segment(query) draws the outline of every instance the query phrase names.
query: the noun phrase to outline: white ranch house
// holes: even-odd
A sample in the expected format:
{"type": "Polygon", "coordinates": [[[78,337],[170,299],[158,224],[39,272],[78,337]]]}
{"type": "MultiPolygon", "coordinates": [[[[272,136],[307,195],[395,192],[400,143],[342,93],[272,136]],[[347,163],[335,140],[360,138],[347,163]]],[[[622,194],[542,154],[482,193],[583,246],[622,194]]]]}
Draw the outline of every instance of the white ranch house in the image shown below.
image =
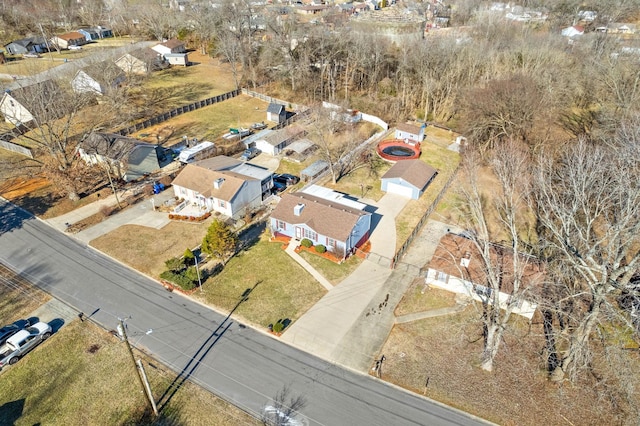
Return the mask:
{"type": "MultiPolygon", "coordinates": [[[[492,289],[486,284],[486,277],[480,258],[480,254],[471,240],[461,235],[447,233],[441,240],[429,264],[425,280],[425,284],[455,293],[464,294],[480,302],[492,302],[492,289]]],[[[525,258],[530,261],[524,262],[523,270],[519,272],[523,286],[513,308],[512,312],[531,320],[537,307],[533,297],[542,286],[545,274],[542,266],[535,258],[525,258]]],[[[507,304],[513,301],[513,279],[514,275],[510,270],[512,254],[507,254],[502,262],[505,267],[498,297],[501,308],[506,308],[507,304]]],[[[495,261],[499,257],[495,249],[491,254],[495,261]]]]}

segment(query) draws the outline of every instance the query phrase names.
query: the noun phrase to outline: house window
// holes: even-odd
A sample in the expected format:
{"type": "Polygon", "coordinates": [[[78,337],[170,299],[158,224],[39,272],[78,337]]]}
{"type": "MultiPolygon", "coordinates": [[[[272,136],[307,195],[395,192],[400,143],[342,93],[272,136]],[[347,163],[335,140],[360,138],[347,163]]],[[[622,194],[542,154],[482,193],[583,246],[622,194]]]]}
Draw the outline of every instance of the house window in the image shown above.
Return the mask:
{"type": "Polygon", "coordinates": [[[491,288],[480,285],[475,285],[475,292],[481,297],[485,297],[490,298],[492,294],[492,290],[491,288]]]}
{"type": "Polygon", "coordinates": [[[219,200],[219,206],[222,208],[226,208],[226,205],[225,201],[221,200],[219,200]]]}
{"type": "Polygon", "coordinates": [[[286,223],[284,221],[278,220],[277,219],[276,224],[277,228],[282,230],[286,230],[286,223]]]}
{"type": "Polygon", "coordinates": [[[336,242],[335,240],[331,238],[327,238],[327,247],[330,248],[335,248],[336,244],[336,242]]]}
{"type": "Polygon", "coordinates": [[[309,240],[316,241],[317,239],[317,233],[313,231],[308,229],[304,229],[304,238],[311,239],[309,240]]]}
{"type": "Polygon", "coordinates": [[[187,194],[187,189],[182,187],[180,189],[180,194],[184,196],[188,195],[187,194]]]}
{"type": "Polygon", "coordinates": [[[436,280],[441,282],[446,283],[447,281],[448,276],[446,273],[439,271],[437,271],[436,276],[436,280]]]}

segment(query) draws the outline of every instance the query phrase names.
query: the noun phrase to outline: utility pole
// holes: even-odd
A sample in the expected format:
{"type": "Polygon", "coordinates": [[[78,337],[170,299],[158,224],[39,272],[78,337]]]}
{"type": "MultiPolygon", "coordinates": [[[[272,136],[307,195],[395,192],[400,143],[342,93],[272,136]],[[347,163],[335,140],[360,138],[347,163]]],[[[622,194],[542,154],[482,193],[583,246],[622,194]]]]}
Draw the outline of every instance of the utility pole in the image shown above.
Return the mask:
{"type": "Polygon", "coordinates": [[[158,414],[156,406],[152,396],[151,391],[147,392],[147,387],[146,387],[141,373],[136,362],[135,357],[127,336],[126,331],[124,324],[124,320],[119,317],[118,331],[120,335],[123,339],[125,343],[137,373],[138,378],[143,391],[147,397],[150,406],[156,415],[158,414]]]}
{"type": "Polygon", "coordinates": [[[50,49],[49,43],[45,34],[41,23],[38,23],[39,27],[45,42],[45,45],[48,51],[50,59],[53,63],[53,57],[51,52],[50,49]]]}

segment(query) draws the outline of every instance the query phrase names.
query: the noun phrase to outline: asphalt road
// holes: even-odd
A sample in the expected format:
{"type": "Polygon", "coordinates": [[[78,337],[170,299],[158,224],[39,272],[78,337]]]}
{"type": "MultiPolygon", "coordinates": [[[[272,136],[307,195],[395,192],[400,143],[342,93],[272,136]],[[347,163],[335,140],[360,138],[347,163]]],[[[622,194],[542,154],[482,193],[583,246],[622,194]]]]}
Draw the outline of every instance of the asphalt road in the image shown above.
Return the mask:
{"type": "Polygon", "coordinates": [[[290,396],[306,398],[307,403],[300,413],[309,425],[476,425],[484,422],[389,385],[379,380],[347,370],[300,351],[264,334],[242,325],[232,317],[226,317],[177,294],[169,292],[152,280],[75,241],[8,203],[0,200],[0,261],[25,276],[35,284],[82,312],[107,329],[116,329],[118,318],[125,318],[130,341],[179,373],[173,387],[154,391],[164,394],[159,402],[160,406],[169,399],[176,388],[188,378],[256,416],[286,384],[290,389],[290,396]]]}

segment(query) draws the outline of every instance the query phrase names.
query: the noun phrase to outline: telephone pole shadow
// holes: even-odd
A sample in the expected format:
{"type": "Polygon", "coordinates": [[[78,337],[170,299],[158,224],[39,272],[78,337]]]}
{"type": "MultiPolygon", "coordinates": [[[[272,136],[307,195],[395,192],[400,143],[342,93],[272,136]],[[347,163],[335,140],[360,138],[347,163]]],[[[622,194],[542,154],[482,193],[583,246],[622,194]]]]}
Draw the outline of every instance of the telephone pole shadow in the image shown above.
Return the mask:
{"type": "Polygon", "coordinates": [[[252,288],[247,288],[243,293],[240,299],[234,307],[202,345],[168,387],[158,401],[157,406],[161,413],[176,393],[189,378],[193,375],[200,364],[214,346],[231,326],[234,322],[229,319],[242,303],[246,301],[251,293],[262,281],[258,281],[252,288]]]}

